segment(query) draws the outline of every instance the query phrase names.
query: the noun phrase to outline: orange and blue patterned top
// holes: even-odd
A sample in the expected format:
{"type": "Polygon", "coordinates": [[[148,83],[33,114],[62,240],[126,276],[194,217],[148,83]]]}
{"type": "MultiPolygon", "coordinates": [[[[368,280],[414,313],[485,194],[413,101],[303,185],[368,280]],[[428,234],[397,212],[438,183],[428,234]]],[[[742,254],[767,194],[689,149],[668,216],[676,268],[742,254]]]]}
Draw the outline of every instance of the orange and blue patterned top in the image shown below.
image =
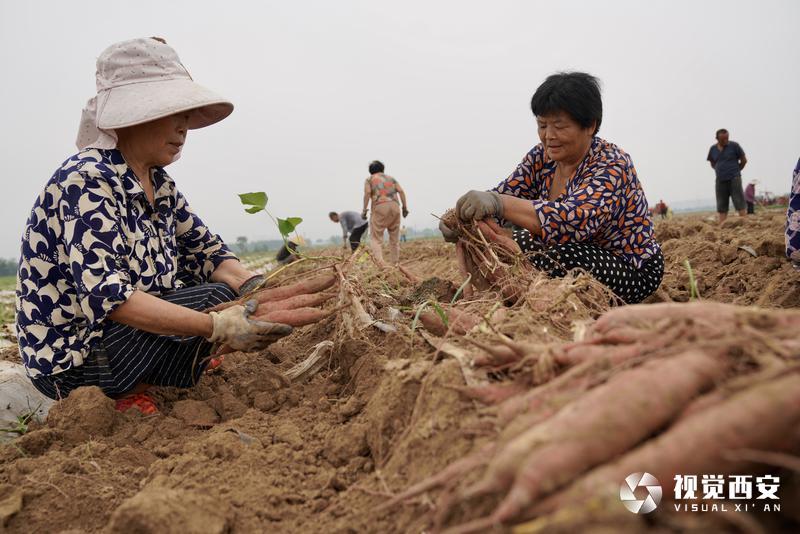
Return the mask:
{"type": "Polygon", "coordinates": [[[500,193],[531,200],[541,224],[541,234],[535,237],[545,247],[571,242],[592,242],[627,259],[637,268],[641,268],[643,262],[658,254],[660,248],[653,234],[653,223],[648,213],[648,204],[631,159],[621,148],[595,136],[586,156],[567,185],[565,193],[554,201],[548,200],[556,169],[556,162],[547,158],[542,144],[537,145],[529,152],[511,175],[492,190],[500,193]]]}
{"type": "Polygon", "coordinates": [[[373,206],[386,202],[394,202],[399,203],[398,198],[398,194],[402,189],[399,183],[392,177],[383,173],[375,173],[366,179],[365,188],[369,188],[373,206]]]}

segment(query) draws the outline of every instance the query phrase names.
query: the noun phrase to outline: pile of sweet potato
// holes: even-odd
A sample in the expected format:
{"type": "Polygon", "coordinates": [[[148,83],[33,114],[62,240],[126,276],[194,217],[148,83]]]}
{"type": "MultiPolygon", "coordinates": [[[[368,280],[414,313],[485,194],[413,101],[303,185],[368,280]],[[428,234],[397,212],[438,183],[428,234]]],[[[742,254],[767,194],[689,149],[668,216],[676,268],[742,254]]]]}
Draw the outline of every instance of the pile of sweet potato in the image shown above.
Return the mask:
{"type": "MultiPolygon", "coordinates": [[[[669,485],[677,473],[741,474],[758,471],[760,466],[743,461],[736,451],[749,450],[798,453],[800,445],[800,312],[756,309],[708,302],[638,305],[611,309],[592,324],[579,342],[544,345],[499,334],[494,341],[471,342],[474,365],[495,368],[523,362],[514,373],[493,373],[494,380],[461,391],[492,406],[495,437],[468,457],[459,460],[431,478],[420,481],[387,503],[391,506],[440,487],[434,522],[438,528],[449,526],[448,532],[481,532],[495,525],[517,523],[525,519],[589,506],[596,498],[612,496],[629,473],[647,471],[669,485]],[[453,510],[461,510],[460,517],[469,517],[470,504],[490,497],[499,500],[492,514],[462,523],[453,520],[453,510]],[[520,389],[519,374],[529,374],[546,358],[553,372],[541,382],[530,380],[520,389]],[[472,481],[477,468],[481,477],[472,481]]],[[[467,333],[466,337],[481,337],[477,329],[467,333]]]]}

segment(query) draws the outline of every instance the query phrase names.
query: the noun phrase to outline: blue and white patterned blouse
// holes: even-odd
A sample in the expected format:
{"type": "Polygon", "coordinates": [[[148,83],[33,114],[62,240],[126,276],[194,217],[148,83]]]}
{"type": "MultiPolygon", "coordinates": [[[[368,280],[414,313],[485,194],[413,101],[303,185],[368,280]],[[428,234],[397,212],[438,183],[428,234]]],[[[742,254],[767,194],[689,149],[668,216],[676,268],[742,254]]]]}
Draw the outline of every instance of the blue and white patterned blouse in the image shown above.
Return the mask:
{"type": "Polygon", "coordinates": [[[104,319],[137,289],[158,296],[188,285],[205,282],[223,260],[235,257],[217,235],[213,234],[193,212],[173,181],[162,168],[152,169],[155,205],[149,203],[138,179],[129,168],[118,150],[87,149],[70,158],[54,173],[35,203],[23,234],[16,292],[16,328],[21,356],[30,377],[55,374],[82,364],[87,353],[101,338],[104,319]]]}
{"type": "Polygon", "coordinates": [[[791,260],[793,265],[796,269],[800,270],[800,160],[799,158],[793,173],[793,181],[790,196],[789,206],[787,212],[787,222],[785,232],[786,255],[791,260]]]}

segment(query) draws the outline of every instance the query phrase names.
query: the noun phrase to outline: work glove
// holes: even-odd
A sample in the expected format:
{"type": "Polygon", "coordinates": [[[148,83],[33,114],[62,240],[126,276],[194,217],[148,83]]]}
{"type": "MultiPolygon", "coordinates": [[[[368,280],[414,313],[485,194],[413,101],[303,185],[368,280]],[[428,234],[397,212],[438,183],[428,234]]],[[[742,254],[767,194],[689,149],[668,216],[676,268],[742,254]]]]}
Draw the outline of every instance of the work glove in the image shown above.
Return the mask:
{"type": "Polygon", "coordinates": [[[265,275],[256,275],[246,280],[246,281],[241,284],[237,292],[239,296],[246,295],[252,292],[257,289],[262,285],[265,280],[265,275]]]}
{"type": "Polygon", "coordinates": [[[408,216],[409,212],[407,208],[403,206],[402,213],[403,218],[406,218],[408,216]]]}
{"type": "Polygon", "coordinates": [[[367,210],[363,210],[361,214],[362,219],[367,219],[367,210]]]}
{"type": "Polygon", "coordinates": [[[235,350],[247,351],[260,350],[292,332],[293,328],[288,325],[250,319],[249,317],[256,309],[259,303],[254,298],[246,302],[244,306],[240,305],[234,305],[220,312],[209,312],[213,322],[212,335],[207,340],[226,345],[235,350]]]}
{"type": "Polygon", "coordinates": [[[460,219],[466,222],[477,220],[482,220],[488,217],[503,217],[503,205],[500,193],[472,190],[460,197],[456,204],[456,211],[460,219]]]}
{"type": "Polygon", "coordinates": [[[445,221],[440,220],[439,225],[439,229],[443,236],[446,242],[457,243],[458,239],[456,232],[454,231],[443,222],[445,221]]]}

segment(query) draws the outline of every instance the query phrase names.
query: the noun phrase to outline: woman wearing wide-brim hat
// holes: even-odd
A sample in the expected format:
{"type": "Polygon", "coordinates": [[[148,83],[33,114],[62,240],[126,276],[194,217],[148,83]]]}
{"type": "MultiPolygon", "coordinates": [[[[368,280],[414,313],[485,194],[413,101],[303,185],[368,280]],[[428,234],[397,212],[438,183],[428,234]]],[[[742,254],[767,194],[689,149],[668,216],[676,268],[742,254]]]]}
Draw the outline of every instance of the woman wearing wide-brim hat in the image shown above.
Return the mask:
{"type": "Polygon", "coordinates": [[[253,302],[208,315],[200,310],[232,300],[259,282],[192,210],[164,168],[179,158],[188,130],[209,126],[227,117],[234,108],[230,102],[194,82],[174,50],[159,38],[143,38],[116,43],[105,50],[97,60],[97,93],[83,111],[77,139],[79,152],[66,160],[45,185],[33,207],[23,235],[17,285],[16,326],[21,356],[35,388],[51,398],[64,398],[77,386],[98,385],[123,410],[132,406],[147,414],[156,410],[151,398],[142,392],[151,385],[187,387],[197,382],[215,342],[237,350],[256,350],[291,332],[290,326],[250,320],[253,302]]]}

